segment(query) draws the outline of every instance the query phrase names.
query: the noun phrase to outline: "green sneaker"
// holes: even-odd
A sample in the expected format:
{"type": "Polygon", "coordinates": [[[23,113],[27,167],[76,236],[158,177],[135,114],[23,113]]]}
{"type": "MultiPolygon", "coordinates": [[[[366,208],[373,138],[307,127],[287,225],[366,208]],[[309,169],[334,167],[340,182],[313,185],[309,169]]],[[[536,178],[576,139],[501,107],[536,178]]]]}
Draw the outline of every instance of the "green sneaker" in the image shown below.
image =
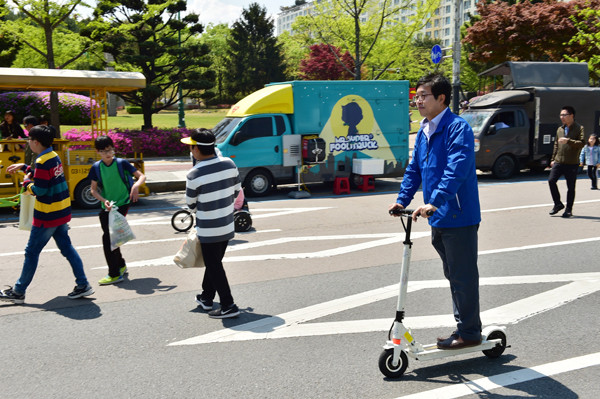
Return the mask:
{"type": "Polygon", "coordinates": [[[125,276],[123,275],[128,274],[128,271],[127,266],[122,266],[124,267],[120,268],[120,276],[125,276]]]}
{"type": "Polygon", "coordinates": [[[104,279],[99,280],[99,284],[102,285],[106,285],[119,283],[123,281],[124,280],[122,275],[116,276],[117,277],[112,277],[109,275],[108,275],[103,278],[104,279]]]}

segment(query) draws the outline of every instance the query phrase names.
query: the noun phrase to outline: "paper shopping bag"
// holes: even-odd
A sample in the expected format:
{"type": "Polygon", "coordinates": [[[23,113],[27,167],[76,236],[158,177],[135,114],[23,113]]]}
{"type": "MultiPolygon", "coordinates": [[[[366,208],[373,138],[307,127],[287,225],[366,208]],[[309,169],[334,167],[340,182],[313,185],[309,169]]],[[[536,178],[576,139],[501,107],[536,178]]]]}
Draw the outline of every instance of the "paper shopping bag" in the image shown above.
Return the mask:
{"type": "Polygon", "coordinates": [[[173,260],[175,264],[181,268],[198,268],[205,267],[200,243],[197,236],[196,230],[194,228],[187,236],[180,249],[174,257],[173,260]]]}
{"type": "Polygon", "coordinates": [[[127,242],[135,238],[135,236],[130,227],[126,219],[122,214],[117,211],[117,207],[113,206],[109,213],[109,231],[111,246],[111,250],[113,251],[127,242]]]}
{"type": "Polygon", "coordinates": [[[32,227],[33,216],[34,210],[35,200],[35,196],[27,194],[20,194],[20,202],[19,225],[19,229],[22,230],[30,231],[32,227]]]}

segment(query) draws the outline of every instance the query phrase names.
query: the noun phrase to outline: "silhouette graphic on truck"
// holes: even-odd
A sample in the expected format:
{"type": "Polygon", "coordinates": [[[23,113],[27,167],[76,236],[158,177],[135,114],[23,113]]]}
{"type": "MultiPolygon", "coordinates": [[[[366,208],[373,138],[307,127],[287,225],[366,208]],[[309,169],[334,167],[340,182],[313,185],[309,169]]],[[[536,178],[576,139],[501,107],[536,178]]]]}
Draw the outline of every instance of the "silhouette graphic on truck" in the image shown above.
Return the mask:
{"type": "Polygon", "coordinates": [[[358,134],[357,125],[362,121],[363,117],[363,113],[361,108],[356,102],[352,102],[342,107],[342,121],[345,123],[343,124],[348,126],[348,131],[347,136],[353,136],[358,134]]]}

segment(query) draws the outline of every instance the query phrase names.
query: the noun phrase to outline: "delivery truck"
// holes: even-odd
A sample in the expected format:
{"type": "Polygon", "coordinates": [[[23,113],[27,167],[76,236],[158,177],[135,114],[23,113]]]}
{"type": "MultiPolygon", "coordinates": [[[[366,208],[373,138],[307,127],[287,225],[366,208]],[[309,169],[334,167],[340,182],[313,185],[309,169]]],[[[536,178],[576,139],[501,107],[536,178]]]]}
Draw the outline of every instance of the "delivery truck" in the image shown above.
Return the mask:
{"type": "Polygon", "coordinates": [[[402,176],[408,162],[409,112],[409,85],[407,81],[292,81],[270,84],[244,98],[234,105],[223,120],[214,127],[218,147],[223,155],[231,158],[237,164],[246,196],[264,196],[274,187],[279,184],[324,182],[333,181],[338,177],[347,177],[352,184],[367,175],[371,178],[402,176]]]}
{"type": "Polygon", "coordinates": [[[475,137],[476,167],[483,171],[491,171],[495,177],[502,179],[508,178],[521,169],[544,170],[549,165],[557,129],[560,123],[559,113],[562,107],[566,105],[574,106],[576,113],[575,121],[584,126],[586,137],[593,133],[600,133],[600,87],[589,87],[589,75],[587,63],[537,62],[506,62],[479,74],[485,76],[502,76],[504,88],[471,100],[469,108],[460,115],[472,126],[475,137]]]}

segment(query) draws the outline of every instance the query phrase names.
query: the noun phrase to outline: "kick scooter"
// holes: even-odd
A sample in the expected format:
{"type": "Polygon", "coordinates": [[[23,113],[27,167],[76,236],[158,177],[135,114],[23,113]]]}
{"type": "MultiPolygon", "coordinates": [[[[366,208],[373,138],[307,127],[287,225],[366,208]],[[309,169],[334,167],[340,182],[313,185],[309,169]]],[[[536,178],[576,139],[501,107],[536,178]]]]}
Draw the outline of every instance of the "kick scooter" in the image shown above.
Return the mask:
{"type": "Polygon", "coordinates": [[[398,299],[395,319],[389,333],[387,342],[383,347],[384,349],[379,358],[379,369],[388,378],[398,378],[403,375],[408,365],[408,357],[417,360],[429,360],[482,351],[488,358],[497,358],[502,354],[507,346],[506,327],[502,326],[488,326],[482,330],[482,344],[459,349],[438,349],[436,344],[423,345],[415,340],[410,331],[403,325],[404,309],[407,293],[409,268],[412,246],[411,238],[412,216],[413,210],[399,209],[391,209],[390,214],[399,215],[405,231],[403,258],[401,268],[398,299]],[[407,220],[406,225],[404,221],[405,216],[407,220]]]}

